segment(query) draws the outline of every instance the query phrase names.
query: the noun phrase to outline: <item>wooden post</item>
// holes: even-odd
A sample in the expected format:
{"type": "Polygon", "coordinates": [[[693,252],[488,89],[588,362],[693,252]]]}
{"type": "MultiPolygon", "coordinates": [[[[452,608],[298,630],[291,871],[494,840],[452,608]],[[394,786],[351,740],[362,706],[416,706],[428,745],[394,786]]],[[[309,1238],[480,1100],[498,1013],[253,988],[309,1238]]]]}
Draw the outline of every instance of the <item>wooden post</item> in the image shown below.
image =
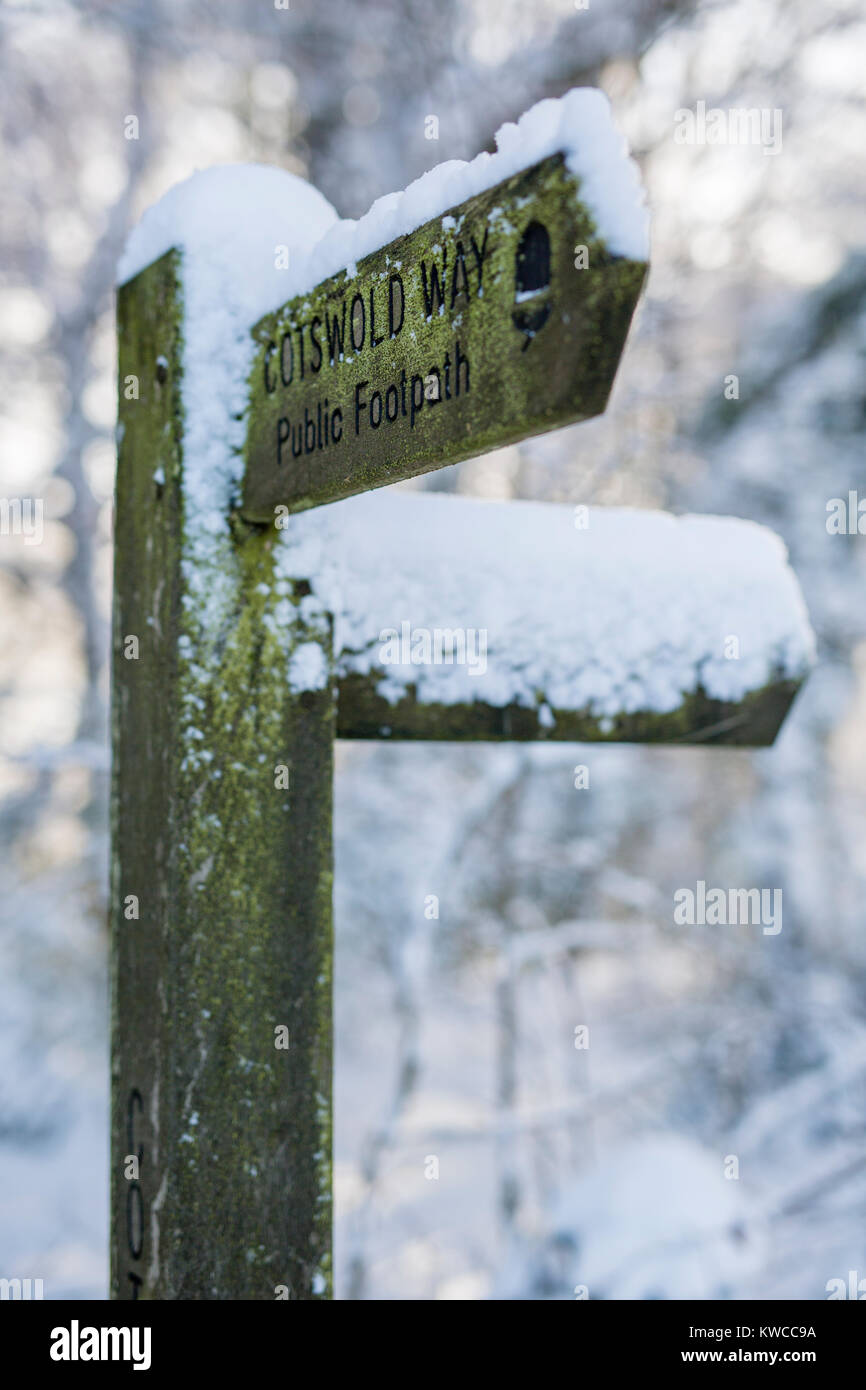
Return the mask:
{"type": "Polygon", "coordinates": [[[119,294],[121,436],[117,491],[113,685],[112,1032],[112,1294],[113,1298],[260,1300],[330,1296],[331,966],[331,820],[334,705],[327,677],[321,688],[293,692],[289,664],[298,646],[316,646],[329,670],[329,633],[305,630],[297,612],[298,594],[280,595],[270,580],[274,531],[239,523],[219,574],[190,576],[197,517],[184,515],[181,381],[183,357],[179,256],[173,252],[135,278],[119,294]],[[285,601],[294,605],[295,622],[285,622],[285,601]]]}
{"type": "MultiPolygon", "coordinates": [[[[634,708],[648,668],[671,658],[664,633],[654,649],[616,654],[624,708],[604,712],[579,681],[567,632],[559,632],[544,676],[534,647],[519,658],[534,684],[452,704],[449,691],[420,696],[415,681],[395,692],[375,651],[382,627],[407,614],[373,611],[337,652],[324,603],[304,601],[328,576],[297,571],[281,523],[290,516],[603,411],[646,271],[645,262],[611,254],[581,198],[580,183],[560,154],[547,158],[369,256],[261,320],[252,331],[243,449],[247,465],[238,510],[231,519],[191,500],[209,480],[207,454],[196,455],[195,488],[186,487],[182,255],[170,250],[119,290],[120,416],[114,607],[112,851],[112,1297],[120,1299],[303,1299],[330,1297],[332,751],[334,737],[612,740],[771,743],[810,661],[801,599],[779,548],[749,591],[735,572],[742,539],[711,561],[730,581],[731,625],[702,634],[679,649],[674,695],[634,708]],[[772,608],[762,684],[732,699],[705,677],[747,600],[772,608]],[[585,270],[573,260],[576,240],[590,256],[585,270]]],[[[440,590],[419,588],[413,546],[426,518],[392,514],[360,544],[338,528],[328,534],[357,589],[373,554],[390,558],[388,602],[410,592],[435,626],[440,590]],[[402,536],[404,573],[395,561],[402,536]]],[[[490,532],[479,550],[467,535],[457,593],[466,595],[489,566],[490,532]]],[[[525,603],[517,630],[534,630],[541,578],[529,573],[520,599],[505,595],[494,611],[525,603]]],[[[550,534],[535,546],[546,582],[559,522],[550,510],[550,534]]],[[[648,575],[665,553],[667,534],[642,554],[648,575]]],[[[572,547],[556,578],[561,585],[580,551],[572,547]]],[[[226,431],[240,420],[240,406],[225,405],[226,431]]],[[[508,625],[493,654],[507,665],[508,625]]],[[[514,535],[502,531],[503,577],[514,535]]],[[[681,589],[695,578],[684,561],[681,589]]],[[[218,439],[224,457],[238,442],[218,439]]],[[[597,658],[576,644],[588,668],[597,658]]],[[[302,535],[309,517],[291,517],[302,535]]]]}

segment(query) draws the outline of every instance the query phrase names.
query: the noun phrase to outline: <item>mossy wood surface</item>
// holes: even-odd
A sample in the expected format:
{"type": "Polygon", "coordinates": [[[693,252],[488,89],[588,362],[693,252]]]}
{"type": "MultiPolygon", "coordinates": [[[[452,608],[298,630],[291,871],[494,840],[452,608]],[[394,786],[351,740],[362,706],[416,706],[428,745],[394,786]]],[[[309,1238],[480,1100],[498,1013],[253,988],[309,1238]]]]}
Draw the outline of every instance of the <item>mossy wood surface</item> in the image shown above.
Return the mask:
{"type": "Polygon", "coordinates": [[[299,510],[419,474],[604,411],[646,271],[645,263],[613,256],[598,237],[593,219],[580,199],[580,183],[557,154],[521,172],[360,261],[351,278],[344,271],[265,318],[253,330],[258,349],[252,371],[242,512],[249,520],[272,521],[277,504],[299,510]]]}
{"type": "Polygon", "coordinates": [[[588,711],[550,708],[539,690],[537,707],[514,704],[496,706],[480,701],[463,704],[440,704],[418,701],[411,686],[405,697],[392,705],[377,689],[384,671],[363,675],[351,672],[338,681],[337,736],[346,739],[378,739],[456,741],[531,741],[696,744],[760,747],[773,743],[802,681],[780,678],[736,702],[712,699],[701,689],[685,697],[675,710],[668,712],[643,711],[602,718],[588,711]]]}
{"type": "Polygon", "coordinates": [[[183,355],[179,256],[170,252],[119,292],[121,438],[117,487],[113,686],[111,1290],[113,1298],[222,1300],[327,1297],[330,1291],[331,967],[331,823],[334,708],[330,690],[292,695],[286,669],[293,642],[316,640],[316,634],[280,631],[272,617],[271,532],[240,526],[220,562],[220,603],[204,603],[189,592],[189,536],[197,519],[184,517],[181,382],[183,355]],[[138,377],[139,399],[125,399],[124,382],[138,377]]]}

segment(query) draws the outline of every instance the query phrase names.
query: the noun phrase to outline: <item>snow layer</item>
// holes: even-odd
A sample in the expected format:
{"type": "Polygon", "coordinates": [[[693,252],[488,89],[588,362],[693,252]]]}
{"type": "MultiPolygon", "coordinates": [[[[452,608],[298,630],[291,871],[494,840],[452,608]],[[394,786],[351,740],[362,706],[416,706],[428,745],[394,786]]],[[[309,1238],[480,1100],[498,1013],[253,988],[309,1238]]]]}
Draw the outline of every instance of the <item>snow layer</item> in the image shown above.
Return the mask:
{"type": "Polygon", "coordinates": [[[571,710],[588,709],[602,718],[620,712],[671,711],[700,683],[713,698],[737,700],[777,675],[802,676],[813,660],[813,639],[797,581],[788,565],[784,545],[772,531],[745,520],[609,508],[589,509],[587,529],[577,529],[575,509],[559,504],[483,501],[429,494],[376,491],[290,518],[278,565],[283,576],[311,579],[315,593],[304,604],[321,604],[334,614],[337,672],[381,670],[380,690],[394,703],[415,683],[421,700],[448,703],[481,700],[497,706],[513,702],[571,710]],[[466,635],[466,661],[415,664],[410,646],[416,634],[451,628],[466,635]],[[382,634],[403,632],[408,624],[409,646],[400,650],[382,634]]]}
{"type": "Polygon", "coordinates": [[[241,475],[250,364],[254,348],[249,326],[262,314],[291,295],[286,278],[293,272],[277,269],[276,247],[284,247],[290,267],[296,267],[338,216],[314,186],[278,168],[256,165],[230,165],[213,167],[172,188],[144,217],[132,234],[118,272],[122,281],[172,247],[183,247],[184,360],[183,365],[184,436],[183,483],[189,544],[194,560],[186,566],[187,606],[199,611],[205,626],[219,604],[230,604],[234,579],[227,519],[241,475]]]}
{"type": "Polygon", "coordinates": [[[118,268],[118,283],[123,283],[175,246],[184,250],[184,279],[201,267],[206,271],[209,294],[214,300],[222,298],[234,328],[247,331],[262,315],[319,282],[304,274],[314,247],[339,220],[335,209],[311,183],[278,167],[255,164],[227,164],[200,171],[173,187],[146,212],[131,233],[118,268]],[[281,246],[289,255],[277,256],[281,246]]]}
{"type": "Polygon", "coordinates": [[[574,89],[560,99],[544,99],[521,116],[517,123],[505,123],[496,134],[496,154],[482,153],[470,162],[453,159],[433,168],[403,190],[380,197],[360,220],[340,220],[321,194],[303,180],[283,170],[255,165],[220,165],[178,184],[147,213],[132,233],[119,267],[119,282],[124,282],[173,246],[181,246],[194,257],[203,253],[210,259],[220,246],[224,268],[233,279],[243,281],[248,326],[295,295],[307,292],[325,278],[347,268],[351,274],[360,259],[451,208],[554,153],[564,152],[568,168],[581,179],[580,196],[592,213],[600,234],[614,253],[641,259],[648,258],[649,222],[638,171],[613,123],[608,99],[595,88],[574,89]],[[288,268],[274,271],[275,245],[292,245],[288,268]],[[298,235],[298,223],[304,223],[303,237],[298,235]]]}

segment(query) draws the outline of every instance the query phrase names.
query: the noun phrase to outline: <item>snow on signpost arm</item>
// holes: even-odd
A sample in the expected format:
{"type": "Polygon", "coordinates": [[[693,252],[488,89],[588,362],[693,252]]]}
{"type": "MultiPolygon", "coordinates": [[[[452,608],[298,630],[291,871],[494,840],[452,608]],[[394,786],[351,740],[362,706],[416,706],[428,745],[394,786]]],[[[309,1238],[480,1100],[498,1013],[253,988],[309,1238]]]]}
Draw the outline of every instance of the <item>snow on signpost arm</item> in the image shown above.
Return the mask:
{"type": "Polygon", "coordinates": [[[755,746],[771,743],[813,659],[814,642],[800,590],[779,537],[750,521],[613,508],[582,508],[530,502],[485,502],[446,496],[372,493],[289,519],[276,567],[282,575],[309,577],[314,591],[304,604],[333,614],[338,736],[346,738],[483,739],[714,743],[755,746]]]}

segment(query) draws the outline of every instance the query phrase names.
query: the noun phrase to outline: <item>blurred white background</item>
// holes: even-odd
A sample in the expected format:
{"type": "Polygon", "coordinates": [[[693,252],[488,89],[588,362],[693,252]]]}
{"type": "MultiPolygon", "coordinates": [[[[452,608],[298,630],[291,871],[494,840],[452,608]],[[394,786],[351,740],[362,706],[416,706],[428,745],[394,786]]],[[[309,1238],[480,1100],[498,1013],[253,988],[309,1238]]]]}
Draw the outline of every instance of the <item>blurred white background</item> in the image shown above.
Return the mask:
{"type": "Polygon", "coordinates": [[[44,541],[0,535],[0,967],[0,1274],[44,1278],[47,1297],[107,1296],[107,672],[115,402],[113,279],[126,232],[145,206],[197,168],[238,159],[278,163],[313,180],[346,216],[447,158],[470,158],[531,102],[585,83],[603,87],[642,167],[654,218],[652,272],[606,416],[435,474],[419,485],[467,494],[722,512],[767,522],[788,542],[819,639],[820,663],[773,750],[340,745],[337,784],[336,1204],[338,1297],[388,1299],[570,1298],[581,1283],[592,1297],[823,1298],[828,1279],[866,1276],[866,839],[866,537],[827,534],[827,501],[866,486],[866,207],[862,192],[866,18],[857,0],[759,0],[698,4],[677,0],[522,0],[291,1],[290,11],[232,0],[53,1],[0,8],[3,191],[0,200],[0,494],[45,499],[44,541]],[[784,931],[674,927],[673,891],[694,882],[783,888],[784,931]],[[782,146],[678,144],[675,112],[697,105],[781,110],[782,146]],[[575,764],[590,768],[590,789],[574,789],[575,764]],[[426,895],[440,897],[439,920],[424,918],[426,895]],[[439,116],[439,141],[424,139],[427,115],[439,116]],[[590,1027],[590,1048],[574,1048],[577,1026],[590,1027]],[[739,376],[739,399],[724,399],[729,375],[739,376]]]}

